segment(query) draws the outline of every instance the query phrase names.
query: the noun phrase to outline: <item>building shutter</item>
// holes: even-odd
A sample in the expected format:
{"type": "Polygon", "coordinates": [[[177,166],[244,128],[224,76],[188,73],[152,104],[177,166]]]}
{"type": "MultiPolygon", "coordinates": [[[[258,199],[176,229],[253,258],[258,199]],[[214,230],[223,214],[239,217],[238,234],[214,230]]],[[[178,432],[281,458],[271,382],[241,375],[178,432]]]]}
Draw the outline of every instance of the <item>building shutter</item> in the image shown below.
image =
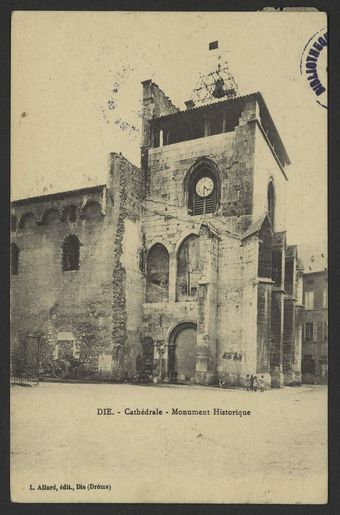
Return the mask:
{"type": "Polygon", "coordinates": [[[196,215],[200,215],[204,213],[204,202],[205,202],[203,198],[198,196],[196,192],[194,195],[193,202],[193,214],[196,215]]]}
{"type": "Polygon", "coordinates": [[[317,341],[318,336],[317,332],[318,334],[317,328],[317,324],[313,324],[313,341],[317,341]]]}

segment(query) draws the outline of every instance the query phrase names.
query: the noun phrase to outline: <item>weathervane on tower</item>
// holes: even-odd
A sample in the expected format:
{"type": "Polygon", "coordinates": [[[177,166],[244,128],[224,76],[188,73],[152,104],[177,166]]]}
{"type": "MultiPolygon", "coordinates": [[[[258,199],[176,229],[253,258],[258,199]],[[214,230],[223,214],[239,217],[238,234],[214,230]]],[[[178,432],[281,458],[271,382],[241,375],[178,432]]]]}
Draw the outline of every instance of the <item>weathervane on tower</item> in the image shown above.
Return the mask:
{"type": "MultiPolygon", "coordinates": [[[[230,73],[228,63],[226,59],[222,60],[221,52],[217,54],[214,52],[216,59],[211,69],[206,74],[200,73],[198,82],[195,89],[193,91],[190,99],[185,103],[188,109],[206,104],[215,102],[223,98],[228,99],[236,98],[239,94],[238,86],[232,74],[230,73]]],[[[219,49],[219,44],[217,40],[209,43],[209,53],[219,49]]]]}

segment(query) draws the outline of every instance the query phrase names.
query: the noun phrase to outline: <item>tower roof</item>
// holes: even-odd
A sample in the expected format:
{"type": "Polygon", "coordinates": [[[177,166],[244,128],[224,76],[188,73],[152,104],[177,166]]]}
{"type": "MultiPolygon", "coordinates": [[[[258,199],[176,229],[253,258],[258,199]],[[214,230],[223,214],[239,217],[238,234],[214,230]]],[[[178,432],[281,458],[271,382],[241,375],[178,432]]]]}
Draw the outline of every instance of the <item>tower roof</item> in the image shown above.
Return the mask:
{"type": "Polygon", "coordinates": [[[213,109],[226,107],[231,105],[244,104],[251,100],[255,100],[259,103],[260,119],[261,125],[274,152],[279,158],[281,163],[289,164],[291,162],[285,147],[273,120],[261,92],[255,92],[249,94],[229,99],[218,99],[217,101],[177,112],[159,117],[158,120],[161,121],[170,120],[183,117],[183,120],[191,117],[195,112],[199,113],[213,109]]]}

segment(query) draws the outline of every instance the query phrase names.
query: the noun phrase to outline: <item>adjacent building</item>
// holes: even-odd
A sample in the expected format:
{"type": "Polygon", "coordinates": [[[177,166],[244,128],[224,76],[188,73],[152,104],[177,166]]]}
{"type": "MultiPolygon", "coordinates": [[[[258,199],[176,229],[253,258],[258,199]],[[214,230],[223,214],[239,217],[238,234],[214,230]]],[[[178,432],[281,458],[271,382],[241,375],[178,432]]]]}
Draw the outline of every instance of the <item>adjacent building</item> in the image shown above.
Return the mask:
{"type": "Polygon", "coordinates": [[[322,384],[328,382],[328,276],[325,253],[318,255],[315,252],[309,260],[306,259],[306,269],[308,272],[303,275],[304,301],[305,312],[304,310],[302,361],[302,381],[305,383],[322,384]]]}

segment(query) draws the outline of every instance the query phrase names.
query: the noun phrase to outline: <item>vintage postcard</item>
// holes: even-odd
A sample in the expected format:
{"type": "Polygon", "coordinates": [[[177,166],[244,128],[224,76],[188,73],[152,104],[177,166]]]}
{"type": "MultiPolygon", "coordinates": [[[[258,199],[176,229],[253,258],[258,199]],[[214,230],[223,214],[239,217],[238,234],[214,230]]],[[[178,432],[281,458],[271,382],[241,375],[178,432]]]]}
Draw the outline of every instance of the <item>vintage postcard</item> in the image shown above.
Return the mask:
{"type": "Polygon", "coordinates": [[[327,15],[322,12],[266,12],[115,12],[15,11],[12,17],[11,72],[11,500],[20,503],[228,503],[327,504],[328,271],[327,267],[327,15]]]}

